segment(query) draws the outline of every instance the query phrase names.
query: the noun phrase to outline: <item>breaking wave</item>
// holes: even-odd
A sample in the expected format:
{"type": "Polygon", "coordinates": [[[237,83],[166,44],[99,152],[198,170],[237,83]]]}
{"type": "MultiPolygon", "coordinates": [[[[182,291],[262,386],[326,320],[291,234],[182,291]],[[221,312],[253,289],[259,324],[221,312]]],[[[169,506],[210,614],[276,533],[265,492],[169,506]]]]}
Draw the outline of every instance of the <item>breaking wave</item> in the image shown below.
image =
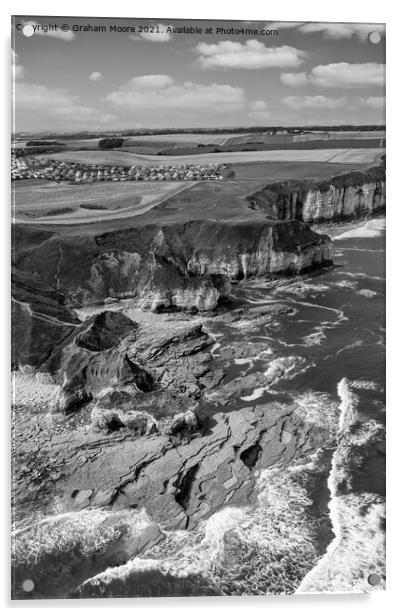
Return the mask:
{"type": "Polygon", "coordinates": [[[77,551],[82,555],[86,555],[104,551],[119,539],[124,537],[128,544],[134,544],[146,529],[154,524],[144,510],[134,513],[127,511],[115,512],[99,509],[85,509],[85,510],[60,514],[48,517],[17,531],[12,534],[12,557],[14,562],[18,564],[30,564],[39,562],[46,554],[53,554],[70,553],[77,551]]]}
{"type": "Polygon", "coordinates": [[[120,567],[109,569],[85,581],[80,590],[86,596],[101,596],[109,591],[120,593],[129,588],[126,596],[138,593],[139,573],[144,571],[159,572],[171,583],[171,578],[197,579],[197,591],[200,584],[215,590],[215,594],[246,595],[293,593],[301,580],[320,557],[320,549],[314,541],[321,523],[312,510],[312,501],[308,486],[307,475],[315,474],[314,468],[312,464],[283,470],[275,469],[262,471],[257,483],[258,497],[256,507],[227,508],[213,515],[195,531],[178,531],[170,533],[166,540],[151,549],[143,556],[135,558],[120,567]]]}
{"type": "Polygon", "coordinates": [[[338,384],[340,417],[337,437],[338,443],[333,456],[328,482],[330,494],[329,511],[334,537],[322,559],[307,575],[296,591],[300,593],[321,592],[359,592],[372,590],[371,578],[374,573],[377,587],[385,588],[385,536],[384,532],[385,510],[384,499],[379,495],[367,492],[352,493],[353,466],[360,463],[359,459],[361,452],[372,443],[383,439],[383,426],[374,420],[367,420],[361,426],[357,422],[358,397],[353,391],[355,386],[365,382],[353,381],[343,378],[338,384]]]}
{"type": "Polygon", "coordinates": [[[349,230],[333,238],[335,240],[341,240],[351,238],[369,238],[380,237],[384,234],[385,230],[385,217],[370,220],[362,226],[349,230]]]}

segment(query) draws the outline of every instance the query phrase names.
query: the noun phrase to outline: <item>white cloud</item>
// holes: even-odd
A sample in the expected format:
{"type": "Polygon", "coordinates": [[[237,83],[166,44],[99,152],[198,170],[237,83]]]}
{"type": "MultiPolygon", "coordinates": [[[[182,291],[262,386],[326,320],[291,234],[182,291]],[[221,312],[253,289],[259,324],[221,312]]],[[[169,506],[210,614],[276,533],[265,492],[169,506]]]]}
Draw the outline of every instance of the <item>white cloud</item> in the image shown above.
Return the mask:
{"type": "Polygon", "coordinates": [[[129,35],[129,38],[133,40],[139,40],[144,39],[149,41],[161,43],[170,41],[172,38],[172,34],[168,30],[168,28],[172,28],[172,26],[161,24],[155,24],[148,27],[151,28],[155,28],[155,30],[159,30],[159,32],[142,32],[135,34],[129,35]]]}
{"type": "Polygon", "coordinates": [[[203,68],[216,68],[257,69],[275,67],[296,67],[300,65],[306,55],[306,53],[296,48],[284,45],[280,47],[266,47],[262,42],[255,40],[249,40],[244,43],[232,41],[223,41],[216,44],[210,44],[202,42],[195,47],[195,51],[199,54],[198,61],[203,68]]]}
{"type": "Polygon", "coordinates": [[[35,84],[17,83],[15,93],[15,104],[17,110],[22,111],[38,112],[43,114],[48,117],[60,120],[67,120],[76,124],[82,124],[103,125],[114,121],[118,118],[113,114],[100,111],[94,108],[81,105],[78,96],[69,95],[65,90],[56,88],[48,88],[47,86],[35,84]]]}
{"type": "Polygon", "coordinates": [[[13,80],[17,80],[23,78],[24,74],[24,67],[18,63],[18,55],[12,48],[11,51],[11,62],[12,76],[13,80]]]}
{"type": "Polygon", "coordinates": [[[385,96],[370,96],[366,98],[361,98],[360,97],[359,102],[362,106],[367,107],[373,109],[381,109],[385,110],[385,96]]]}
{"type": "Polygon", "coordinates": [[[32,25],[34,28],[34,36],[42,36],[54,38],[68,42],[72,41],[75,37],[74,32],[70,30],[64,31],[58,28],[57,30],[48,29],[47,27],[32,20],[22,22],[25,25],[32,25]]]}
{"type": "Polygon", "coordinates": [[[96,72],[92,72],[89,77],[90,80],[95,82],[99,81],[103,79],[103,76],[101,72],[95,71],[96,72]]]}
{"type": "Polygon", "coordinates": [[[145,75],[132,78],[129,83],[132,88],[139,89],[143,88],[146,89],[156,90],[164,88],[173,85],[174,81],[173,78],[167,75],[159,74],[152,74],[150,75],[145,75]]]}
{"type": "Polygon", "coordinates": [[[360,87],[381,86],[385,86],[385,65],[376,63],[358,63],[354,64],[345,62],[340,62],[324,65],[319,65],[313,68],[308,76],[305,72],[293,73],[281,73],[280,78],[283,84],[292,87],[299,87],[308,83],[322,87],[342,87],[347,88],[360,87]]]}
{"type": "Polygon", "coordinates": [[[307,34],[312,33],[322,33],[325,39],[340,39],[356,37],[363,42],[368,40],[368,35],[374,31],[384,35],[385,29],[383,24],[342,23],[316,23],[312,22],[303,24],[298,28],[300,32],[307,34]]]}
{"type": "Polygon", "coordinates": [[[254,120],[261,122],[265,122],[271,119],[271,113],[268,111],[266,102],[261,100],[250,101],[248,116],[254,120]]]}
{"type": "Polygon", "coordinates": [[[261,112],[255,111],[257,112],[249,112],[249,117],[259,122],[266,122],[271,120],[272,118],[272,114],[268,111],[259,111],[261,112]]]}
{"type": "Polygon", "coordinates": [[[346,104],[345,98],[328,98],[321,95],[315,96],[289,96],[282,99],[284,103],[288,108],[297,110],[304,109],[337,109],[342,107],[346,104]]]}
{"type": "Polygon", "coordinates": [[[296,30],[304,34],[322,34],[325,39],[345,39],[355,37],[362,42],[368,41],[368,35],[372,32],[377,32],[382,35],[386,34],[384,24],[341,23],[309,22],[273,22],[266,25],[266,29],[276,29],[280,30],[291,29],[296,30]]]}
{"type": "Polygon", "coordinates": [[[280,77],[282,84],[293,87],[299,87],[304,85],[308,83],[308,79],[305,72],[301,72],[297,73],[281,73],[280,77]]]}
{"type": "Polygon", "coordinates": [[[174,113],[188,112],[222,114],[228,113],[242,109],[244,105],[244,89],[223,84],[211,84],[207,85],[190,82],[176,83],[169,75],[146,75],[132,78],[130,81],[108,95],[106,99],[112,108],[136,113],[147,116],[174,113]]]}
{"type": "Polygon", "coordinates": [[[359,64],[353,64],[345,62],[339,62],[326,65],[320,65],[313,68],[309,78],[311,83],[323,87],[343,87],[350,88],[354,87],[383,86],[385,82],[385,65],[381,64],[368,62],[359,64]]]}
{"type": "Polygon", "coordinates": [[[281,30],[288,29],[295,29],[302,25],[304,23],[302,22],[271,22],[266,25],[266,29],[277,29],[281,30]]]}
{"type": "Polygon", "coordinates": [[[267,109],[267,105],[265,101],[259,100],[255,100],[257,101],[252,101],[250,104],[250,110],[253,111],[264,111],[267,109]]]}

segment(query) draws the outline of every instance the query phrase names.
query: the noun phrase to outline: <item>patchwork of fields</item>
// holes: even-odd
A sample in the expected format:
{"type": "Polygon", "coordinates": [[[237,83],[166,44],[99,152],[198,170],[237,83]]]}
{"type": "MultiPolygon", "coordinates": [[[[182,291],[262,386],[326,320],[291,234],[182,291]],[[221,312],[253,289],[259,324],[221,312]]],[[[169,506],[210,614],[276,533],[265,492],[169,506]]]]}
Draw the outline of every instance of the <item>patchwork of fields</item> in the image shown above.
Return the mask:
{"type": "Polygon", "coordinates": [[[34,180],[20,179],[13,183],[13,212],[15,221],[33,224],[59,226],[64,229],[80,224],[90,223],[100,228],[124,227],[128,218],[135,218],[139,225],[141,219],[174,221],[178,219],[199,217],[214,218],[217,209],[227,218],[248,217],[247,196],[257,188],[272,182],[295,179],[324,179],[345,171],[364,169],[379,163],[386,150],[382,147],[363,147],[362,138],[367,146],[371,145],[372,132],[349,134],[343,130],[340,134],[327,133],[328,148],[321,139],[315,147],[315,137],[322,139],[323,133],[315,135],[265,135],[261,133],[206,135],[191,133],[140,136],[127,138],[122,149],[97,150],[97,139],[65,140],[64,151],[34,155],[39,167],[51,159],[56,170],[71,167],[76,170],[88,168],[79,181],[73,182],[68,174],[34,180]],[[204,181],[204,175],[188,177],[159,177],[158,170],[164,169],[185,168],[190,166],[201,169],[205,166],[220,168],[224,165],[218,182],[204,181]],[[156,154],[152,148],[160,148],[162,144],[170,146],[170,155],[156,154]],[[151,154],[141,154],[134,150],[141,144],[150,148],[151,154]],[[341,139],[350,138],[349,146],[356,142],[356,147],[340,147],[341,139]],[[135,177],[129,170],[142,169],[142,177],[135,177]],[[283,141],[272,150],[272,138],[283,141]],[[263,149],[262,143],[271,141],[270,149],[263,149]],[[221,147],[222,151],[211,151],[213,145],[221,147]],[[258,147],[241,149],[247,143],[258,147]],[[189,150],[179,150],[179,146],[186,146],[189,150]],[[102,181],[96,181],[100,172],[102,181]],[[229,147],[236,151],[223,151],[229,147]],[[337,145],[330,139],[338,139],[337,145]]]}
{"type": "MultiPolygon", "coordinates": [[[[223,164],[247,162],[282,161],[357,163],[373,163],[385,152],[384,148],[334,149],[286,150],[223,152],[193,155],[190,160],[195,164],[201,164],[218,163],[223,164]]],[[[189,162],[189,156],[152,156],[112,150],[104,151],[93,151],[60,152],[52,155],[52,159],[57,160],[69,161],[87,164],[112,165],[125,166],[142,165],[155,166],[165,164],[185,164],[189,162]]],[[[45,154],[44,158],[49,158],[45,154]]]]}
{"type": "Polygon", "coordinates": [[[249,143],[263,143],[267,144],[284,143],[296,143],[312,141],[330,140],[379,139],[385,139],[385,131],[325,131],[327,132],[299,134],[272,134],[260,132],[261,133],[228,133],[216,134],[184,133],[152,135],[141,135],[130,137],[125,140],[124,146],[136,145],[140,143],[145,143],[154,144],[159,143],[176,145],[177,144],[183,144],[229,146],[234,146],[249,143]]]}
{"type": "Polygon", "coordinates": [[[135,219],[137,224],[143,224],[143,220],[150,222],[176,222],[184,219],[193,220],[200,217],[214,219],[219,211],[220,217],[245,219],[249,216],[247,196],[258,188],[272,182],[303,179],[307,178],[316,180],[329,178],[336,174],[359,169],[364,170],[370,165],[366,163],[357,163],[286,161],[276,161],[237,163],[230,166],[230,177],[220,182],[141,182],[137,181],[83,184],[74,185],[43,180],[21,180],[13,184],[14,218],[16,222],[55,227],[64,232],[72,232],[75,225],[88,223],[88,228],[95,226],[101,232],[110,229],[124,228],[128,223],[128,219],[135,219]]]}

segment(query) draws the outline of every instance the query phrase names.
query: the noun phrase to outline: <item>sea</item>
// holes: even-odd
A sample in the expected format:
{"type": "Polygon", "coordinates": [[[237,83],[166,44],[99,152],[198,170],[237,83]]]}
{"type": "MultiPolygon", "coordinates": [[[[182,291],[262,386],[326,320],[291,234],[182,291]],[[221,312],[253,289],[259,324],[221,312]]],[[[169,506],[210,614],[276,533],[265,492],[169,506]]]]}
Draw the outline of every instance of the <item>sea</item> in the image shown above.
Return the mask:
{"type": "MultiPolygon", "coordinates": [[[[82,597],[122,597],[289,594],[301,592],[357,592],[385,586],[383,529],[385,482],[382,451],[373,450],[369,467],[363,469],[346,497],[336,491],[340,474],[347,476],[351,447],[370,446],[371,435],[381,433],[385,424],[385,218],[380,217],[346,227],[332,227],[326,230],[334,240],[334,266],[304,276],[275,283],[259,280],[244,281],[233,288],[235,306],[261,307],[277,304],[288,306],[288,313],[278,313],[272,322],[225,319],[225,311],[215,319],[205,319],[205,326],[215,339],[213,354],[218,363],[224,349],[243,340],[258,343],[258,353],[228,361],[227,379],[259,372],[266,375],[268,382],[244,393],[236,404],[244,406],[272,401],[293,402],[304,408],[311,420],[332,426],[338,438],[332,448],[316,452],[308,459],[291,467],[265,469],[256,473],[256,502],[240,507],[227,506],[200,523],[194,530],[161,531],[159,538],[145,550],[117,565],[106,560],[100,570],[97,554],[115,540],[114,532],[124,532],[135,541],[152,523],[152,511],[125,511],[118,514],[100,510],[51,517],[15,536],[16,555],[35,553],[36,562],[49,574],[49,586],[24,592],[26,598],[45,596],[82,597]],[[74,576],[69,561],[69,549],[74,563],[74,576]],[[80,572],[80,554],[85,564],[80,572]]],[[[228,412],[234,412],[236,406],[228,405],[228,412]]]]}

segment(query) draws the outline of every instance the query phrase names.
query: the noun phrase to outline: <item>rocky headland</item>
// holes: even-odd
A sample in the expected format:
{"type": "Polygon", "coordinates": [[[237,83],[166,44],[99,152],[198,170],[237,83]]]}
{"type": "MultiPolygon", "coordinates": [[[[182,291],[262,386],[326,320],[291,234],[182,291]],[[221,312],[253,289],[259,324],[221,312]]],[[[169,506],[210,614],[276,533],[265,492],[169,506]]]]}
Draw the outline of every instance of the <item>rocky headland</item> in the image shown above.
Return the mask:
{"type": "MultiPolygon", "coordinates": [[[[294,369],[283,357],[267,371],[230,375],[227,368],[267,353],[267,342],[247,339],[247,333],[261,327],[273,335],[277,317],[292,310],[287,303],[251,306],[232,303],[232,289],[257,278],[269,280],[297,275],[332,264],[333,240],[312,230],[307,223],[366,216],[385,206],[385,189],[380,170],[337,176],[326,183],[290,182],[266,186],[247,198],[248,217],[171,220],[168,213],[162,222],[132,221],[117,229],[51,229],[18,224],[13,229],[13,261],[12,366],[14,371],[13,462],[13,511],[16,527],[35,525],[46,516],[69,516],[81,511],[123,516],[117,522],[106,521],[119,536],[90,562],[84,553],[85,568],[78,573],[70,569],[72,587],[111,564],[120,564],[163,538],[162,529],[190,529],[227,505],[240,506],[254,502],[257,470],[305,464],[317,450],[324,452],[318,488],[325,494],[319,505],[324,530],[328,525],[328,495],[324,486],[336,437],[337,417],[315,416],[302,404],[274,401],[262,404],[252,403],[254,388],[267,387],[294,369]],[[217,358],[215,349],[221,346],[207,322],[219,318],[225,310],[221,325],[239,324],[236,343],[222,348],[217,358]],[[148,515],[141,538],[127,544],[127,511],[144,511],[148,515]]],[[[33,566],[31,560],[15,565],[15,579],[24,580],[33,566]]],[[[331,540],[331,532],[323,531],[317,539],[317,553],[322,554],[331,540]]],[[[35,558],[37,578],[46,584],[40,557],[35,558]]],[[[63,587],[64,568],[55,582],[63,587]]]]}
{"type": "Polygon", "coordinates": [[[251,208],[265,213],[269,216],[282,220],[288,220],[295,219],[310,223],[320,223],[342,221],[365,217],[384,211],[386,200],[385,177],[385,167],[381,165],[364,171],[354,171],[338,174],[324,181],[308,180],[293,180],[270,184],[260,189],[248,197],[251,208]]]}

